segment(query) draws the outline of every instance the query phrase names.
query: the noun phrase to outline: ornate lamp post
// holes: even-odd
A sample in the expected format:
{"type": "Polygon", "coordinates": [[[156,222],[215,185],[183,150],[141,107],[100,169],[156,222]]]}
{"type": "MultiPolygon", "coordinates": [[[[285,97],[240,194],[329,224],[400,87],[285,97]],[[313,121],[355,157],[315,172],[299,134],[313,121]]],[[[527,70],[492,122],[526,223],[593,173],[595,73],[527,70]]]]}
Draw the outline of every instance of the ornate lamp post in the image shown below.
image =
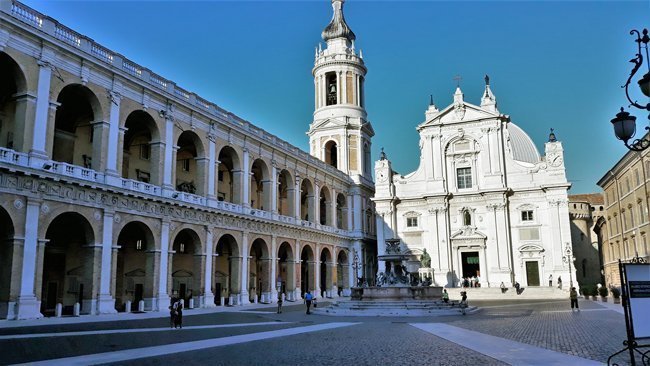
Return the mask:
{"type": "Polygon", "coordinates": [[[564,254],[562,258],[562,259],[564,263],[568,263],[569,269],[569,285],[571,289],[573,287],[572,276],[572,267],[571,265],[574,259],[572,252],[571,244],[567,242],[565,244],[564,254]]]}
{"type": "Polygon", "coordinates": [[[352,266],[353,268],[356,281],[357,287],[360,287],[359,278],[358,274],[361,266],[360,260],[357,251],[353,247],[352,252],[352,259],[353,257],[352,266]]]}
{"type": "MultiPolygon", "coordinates": [[[[650,64],[648,48],[648,44],[650,40],[647,29],[644,29],[641,34],[638,30],[632,30],[629,34],[638,36],[635,41],[638,45],[638,51],[635,58],[629,61],[635,64],[623,88],[625,88],[626,96],[631,106],[633,106],[638,109],[650,111],[650,103],[643,105],[632,99],[629,94],[629,86],[632,79],[641,67],[644,61],[644,52],[645,54],[645,59],[648,72],[637,82],[641,91],[646,97],[650,97],[650,64]]],[[[634,137],[636,130],[636,117],[625,111],[622,107],[621,110],[611,122],[613,125],[615,134],[618,139],[622,140],[627,148],[634,151],[642,151],[650,147],[650,140],[642,137],[629,141],[634,137]]],[[[650,126],[646,126],[645,129],[650,132],[650,126]]],[[[650,113],[647,118],[650,119],[650,113]]]]}

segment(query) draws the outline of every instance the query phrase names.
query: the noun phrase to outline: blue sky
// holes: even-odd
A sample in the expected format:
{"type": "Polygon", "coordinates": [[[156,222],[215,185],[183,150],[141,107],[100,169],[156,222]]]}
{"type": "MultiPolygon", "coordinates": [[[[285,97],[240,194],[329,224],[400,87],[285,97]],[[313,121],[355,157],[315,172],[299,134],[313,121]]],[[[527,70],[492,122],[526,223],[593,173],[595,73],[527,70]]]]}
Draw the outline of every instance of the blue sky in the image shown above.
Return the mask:
{"type": "MultiPolygon", "coordinates": [[[[416,169],[419,161],[418,135],[414,127],[423,121],[430,93],[439,109],[452,103],[456,75],[462,75],[461,85],[467,101],[479,105],[484,75],[488,73],[502,113],[507,114],[530,135],[541,153],[551,126],[564,145],[568,179],[574,184],[569,194],[601,191],[595,184],[627,150],[613,135],[610,121],[621,106],[627,105],[622,86],[631,70],[628,60],[634,57],[636,46],[628,31],[650,26],[650,1],[362,1],[348,0],[344,9],[347,22],[357,36],[356,48],[362,50],[369,71],[366,80],[366,108],[376,133],[373,142],[373,161],[383,145],[396,171],[405,174],[416,169]]],[[[308,152],[307,130],[313,114],[313,80],[311,74],[315,47],[321,42],[320,33],[332,17],[330,1],[183,1],[45,1],[23,0],[26,4],[119,53],[301,148],[308,152]]],[[[641,123],[645,123],[647,114],[633,110],[641,123]]],[[[640,99],[644,96],[634,87],[633,93],[640,99]]]]}

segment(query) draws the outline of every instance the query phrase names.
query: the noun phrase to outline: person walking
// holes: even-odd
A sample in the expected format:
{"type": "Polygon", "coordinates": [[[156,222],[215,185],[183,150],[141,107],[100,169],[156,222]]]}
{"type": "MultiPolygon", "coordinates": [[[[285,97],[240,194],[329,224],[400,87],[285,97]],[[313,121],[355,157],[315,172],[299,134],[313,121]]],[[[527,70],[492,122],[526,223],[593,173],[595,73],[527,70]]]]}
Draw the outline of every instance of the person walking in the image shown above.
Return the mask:
{"type": "Polygon", "coordinates": [[[514,286],[516,290],[517,295],[520,295],[520,284],[517,282],[515,282],[514,286]]]}
{"type": "Polygon", "coordinates": [[[574,305],[578,312],[579,311],[580,311],[578,304],[578,294],[575,287],[571,287],[570,292],[570,298],[571,308],[573,312],[574,307],[574,305]]]}
{"type": "Polygon", "coordinates": [[[282,307],[283,303],[282,294],[280,293],[278,293],[277,308],[277,312],[278,314],[282,313],[282,307]]]}
{"type": "Polygon", "coordinates": [[[461,291],[461,300],[459,304],[462,314],[465,315],[466,313],[466,309],[468,305],[467,300],[467,292],[465,291],[461,291]]]}
{"type": "Polygon", "coordinates": [[[313,297],[310,291],[307,291],[304,298],[306,305],[306,314],[311,314],[310,311],[311,306],[313,298],[313,297]]]}
{"type": "Polygon", "coordinates": [[[549,280],[548,284],[549,282],[549,287],[552,287],[553,277],[553,276],[551,273],[549,276],[548,282],[549,280]]]}
{"type": "Polygon", "coordinates": [[[443,288],[442,299],[444,303],[448,303],[449,300],[449,296],[445,288],[444,290],[443,288]]]}
{"type": "Polygon", "coordinates": [[[561,276],[558,276],[557,282],[558,284],[558,288],[561,289],[562,289],[562,281],[561,276]]]}
{"type": "Polygon", "coordinates": [[[507,289],[503,281],[502,281],[500,285],[501,291],[503,295],[507,290],[507,289]]]}
{"type": "Polygon", "coordinates": [[[177,299],[177,300],[172,307],[172,310],[174,314],[174,321],[173,321],[175,329],[179,327],[182,329],[182,323],[183,313],[182,315],[183,307],[183,303],[181,299],[177,299]]]}

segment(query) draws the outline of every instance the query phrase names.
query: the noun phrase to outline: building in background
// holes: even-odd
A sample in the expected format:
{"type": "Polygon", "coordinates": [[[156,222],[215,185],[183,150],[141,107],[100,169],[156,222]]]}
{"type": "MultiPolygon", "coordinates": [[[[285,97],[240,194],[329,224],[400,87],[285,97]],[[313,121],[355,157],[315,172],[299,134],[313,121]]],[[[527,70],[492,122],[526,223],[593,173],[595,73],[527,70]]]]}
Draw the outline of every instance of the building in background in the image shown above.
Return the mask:
{"type": "Polygon", "coordinates": [[[601,255],[602,239],[602,226],[605,220],[605,215],[603,195],[599,193],[583,194],[569,195],[569,213],[571,221],[571,231],[573,254],[576,271],[576,278],[581,287],[585,285],[592,286],[605,283],[603,272],[603,259],[601,255]]]}
{"type": "Polygon", "coordinates": [[[70,314],[78,303],[82,314],[97,314],[136,310],[166,311],[171,297],[184,298],[187,306],[205,307],[275,301],[280,294],[293,302],[309,289],[318,297],[334,297],[347,294],[358,278],[374,273],[376,252],[372,182],[368,155],[373,133],[363,106],[363,85],[366,68],[351,44],[354,36],[343,20],[341,1],[333,1],[335,15],[323,34],[329,48],[316,55],[314,74],[316,82],[316,111],[310,131],[311,155],[223,109],[167,79],[17,1],[2,0],[0,4],[0,238],[0,318],[22,319],[53,315],[59,304],[70,314]]]}
{"type": "Polygon", "coordinates": [[[564,250],[571,247],[571,237],[567,191],[570,186],[566,178],[562,145],[552,132],[545,146],[545,156],[540,156],[530,136],[497,109],[497,102],[486,75],[486,84],[479,105],[467,103],[459,86],[453,96],[453,103],[440,111],[432,102],[425,114],[425,120],[416,127],[420,137],[420,165],[416,171],[403,175],[392,170],[390,160],[384,156],[375,163],[378,255],[385,254],[384,239],[399,238],[403,244],[403,250],[413,254],[413,262],[425,249],[430,255],[436,285],[457,286],[461,278],[478,277],[482,286],[498,286],[503,282],[509,287],[516,281],[522,286],[547,286],[550,275],[555,283],[560,276],[565,286],[571,284],[570,264],[564,250]]]}
{"type": "Polygon", "coordinates": [[[628,151],[597,183],[603,190],[605,209],[605,219],[600,228],[603,242],[602,251],[605,281],[608,286],[619,287],[621,282],[618,267],[618,261],[628,262],[638,257],[650,261],[650,243],[648,243],[649,217],[648,209],[650,186],[650,151],[646,150],[642,152],[628,151]]]}

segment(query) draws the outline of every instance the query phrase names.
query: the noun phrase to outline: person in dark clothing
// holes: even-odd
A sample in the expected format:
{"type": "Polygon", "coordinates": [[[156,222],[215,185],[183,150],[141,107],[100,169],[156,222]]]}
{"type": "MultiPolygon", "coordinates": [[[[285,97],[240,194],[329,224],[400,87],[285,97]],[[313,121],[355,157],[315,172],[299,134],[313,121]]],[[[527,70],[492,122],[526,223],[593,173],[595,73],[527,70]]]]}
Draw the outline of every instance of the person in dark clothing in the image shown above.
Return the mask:
{"type": "Polygon", "coordinates": [[[307,291],[304,298],[306,305],[306,314],[311,314],[310,311],[311,306],[313,298],[313,296],[310,291],[307,291]]]}
{"type": "Polygon", "coordinates": [[[172,310],[174,319],[173,324],[174,322],[174,327],[175,329],[179,327],[182,329],[182,321],[183,313],[182,315],[183,308],[183,304],[179,298],[172,306],[172,310]]]}
{"type": "Polygon", "coordinates": [[[571,308],[573,312],[574,307],[574,305],[578,312],[579,311],[580,311],[578,304],[578,294],[575,288],[576,287],[571,287],[570,292],[570,298],[571,308]]]}

